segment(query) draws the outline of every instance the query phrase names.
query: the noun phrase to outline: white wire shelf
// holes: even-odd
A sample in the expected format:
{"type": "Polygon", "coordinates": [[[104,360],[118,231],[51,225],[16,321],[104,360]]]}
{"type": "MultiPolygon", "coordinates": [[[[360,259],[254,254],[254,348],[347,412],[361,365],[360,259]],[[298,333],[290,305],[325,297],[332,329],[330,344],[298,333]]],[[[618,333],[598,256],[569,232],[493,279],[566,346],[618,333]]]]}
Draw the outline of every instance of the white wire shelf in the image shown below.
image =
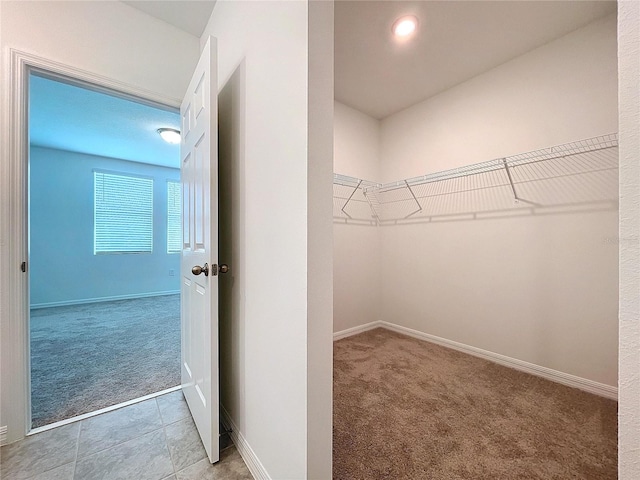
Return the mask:
{"type": "Polygon", "coordinates": [[[618,202],[618,136],[614,133],[457,168],[384,184],[334,174],[334,217],[345,221],[357,219],[377,223],[396,222],[411,219],[433,219],[434,217],[559,206],[585,206],[605,202],[618,202]]]}
{"type": "Polygon", "coordinates": [[[366,180],[339,174],[334,174],[333,189],[333,214],[334,220],[371,224],[375,224],[379,221],[374,215],[374,211],[367,196],[363,193],[366,188],[380,188],[381,184],[366,180]]]}

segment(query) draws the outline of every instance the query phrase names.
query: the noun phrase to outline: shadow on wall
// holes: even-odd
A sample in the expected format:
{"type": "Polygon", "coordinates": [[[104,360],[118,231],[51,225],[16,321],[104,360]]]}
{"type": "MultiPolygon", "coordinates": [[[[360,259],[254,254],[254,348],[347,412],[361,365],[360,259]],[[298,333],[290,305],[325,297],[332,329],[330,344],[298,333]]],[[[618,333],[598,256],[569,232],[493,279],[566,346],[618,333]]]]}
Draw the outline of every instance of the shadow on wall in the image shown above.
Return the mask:
{"type": "Polygon", "coordinates": [[[446,221],[462,221],[511,216],[556,214],[617,209],[618,189],[618,142],[616,134],[603,136],[435,173],[382,185],[342,175],[334,175],[334,222],[376,225],[446,221]]]}

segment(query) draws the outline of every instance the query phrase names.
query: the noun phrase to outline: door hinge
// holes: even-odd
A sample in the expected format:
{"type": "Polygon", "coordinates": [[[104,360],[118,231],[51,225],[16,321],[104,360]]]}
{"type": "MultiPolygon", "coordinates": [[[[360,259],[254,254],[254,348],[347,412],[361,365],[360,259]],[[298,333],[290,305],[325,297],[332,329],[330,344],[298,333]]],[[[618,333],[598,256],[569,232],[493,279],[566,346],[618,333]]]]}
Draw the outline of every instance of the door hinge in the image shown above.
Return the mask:
{"type": "Polygon", "coordinates": [[[27,266],[26,262],[23,261],[20,266],[20,269],[23,273],[26,272],[27,268],[27,266]]]}

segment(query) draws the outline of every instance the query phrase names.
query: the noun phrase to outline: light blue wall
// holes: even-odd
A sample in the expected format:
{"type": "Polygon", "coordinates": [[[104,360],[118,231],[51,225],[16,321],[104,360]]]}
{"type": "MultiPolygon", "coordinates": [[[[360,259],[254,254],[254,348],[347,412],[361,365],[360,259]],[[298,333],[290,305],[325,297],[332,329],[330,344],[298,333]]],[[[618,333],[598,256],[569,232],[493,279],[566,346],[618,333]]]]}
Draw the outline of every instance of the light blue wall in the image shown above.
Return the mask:
{"type": "Polygon", "coordinates": [[[180,170],[46,148],[32,146],[30,160],[30,299],[32,306],[77,302],[179,291],[180,254],[166,254],[167,192],[166,181],[180,179],[180,170]],[[154,227],[153,254],[111,254],[93,255],[94,168],[126,174],[144,175],[154,178],[154,227]]]}

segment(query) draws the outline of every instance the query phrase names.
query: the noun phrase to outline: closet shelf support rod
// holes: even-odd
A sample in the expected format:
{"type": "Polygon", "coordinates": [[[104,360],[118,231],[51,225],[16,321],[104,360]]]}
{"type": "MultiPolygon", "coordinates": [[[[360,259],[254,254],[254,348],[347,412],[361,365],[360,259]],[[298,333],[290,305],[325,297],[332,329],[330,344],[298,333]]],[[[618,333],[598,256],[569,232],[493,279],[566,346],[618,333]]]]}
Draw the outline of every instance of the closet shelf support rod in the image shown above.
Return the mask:
{"type": "Polygon", "coordinates": [[[417,205],[418,209],[413,212],[412,212],[405,217],[405,219],[410,217],[413,215],[422,211],[422,207],[407,180],[405,180],[405,182],[407,189],[408,189],[417,205]]]}
{"type": "Polygon", "coordinates": [[[514,184],[512,177],[506,157],[502,159],[504,165],[507,176],[511,187],[515,202],[519,202],[520,200],[516,192],[514,184]]]}
{"type": "Polygon", "coordinates": [[[375,223],[378,224],[380,223],[380,219],[373,204],[371,200],[367,194],[366,190],[363,189],[363,194],[368,203],[371,210],[374,218],[375,218],[375,223]]]}
{"type": "Polygon", "coordinates": [[[341,209],[341,211],[351,219],[352,217],[345,210],[346,207],[351,200],[354,195],[359,188],[362,183],[362,179],[361,181],[360,179],[357,185],[354,189],[351,194],[347,199],[345,203],[341,209]]]}

